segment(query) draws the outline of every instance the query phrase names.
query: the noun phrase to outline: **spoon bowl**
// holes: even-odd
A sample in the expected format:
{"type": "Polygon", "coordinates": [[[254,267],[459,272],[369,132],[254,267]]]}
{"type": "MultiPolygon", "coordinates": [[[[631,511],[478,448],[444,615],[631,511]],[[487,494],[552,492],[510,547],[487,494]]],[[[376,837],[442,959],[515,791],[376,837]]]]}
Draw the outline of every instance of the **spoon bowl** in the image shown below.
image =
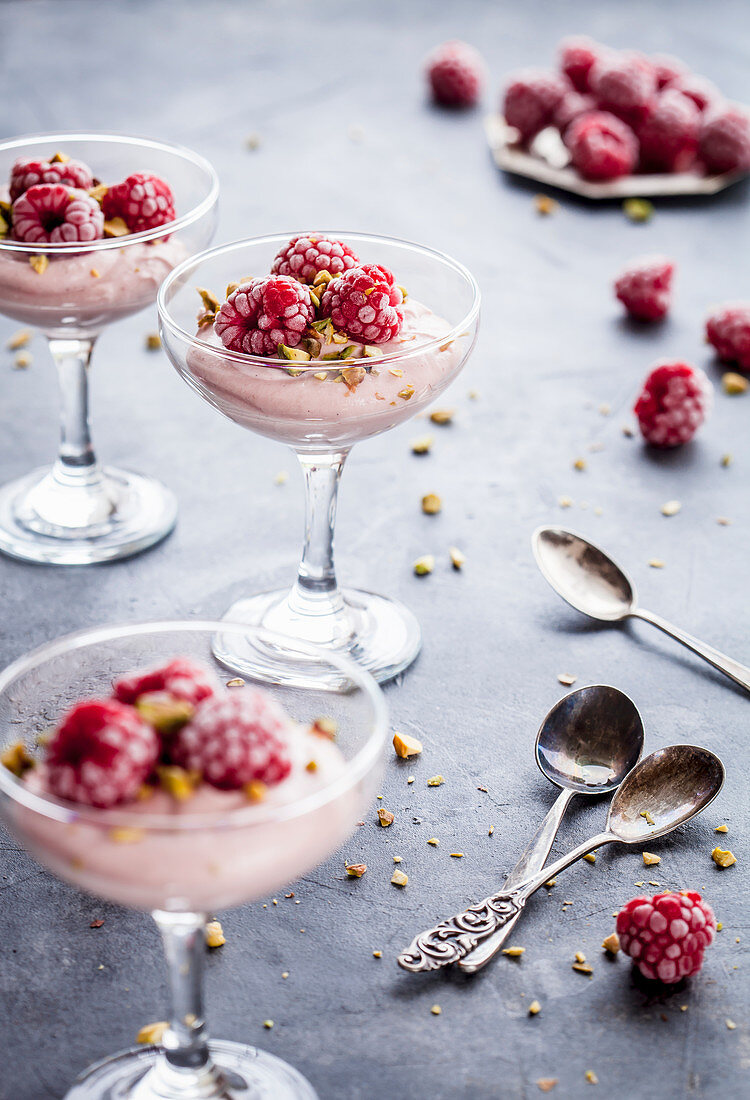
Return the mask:
{"type": "Polygon", "coordinates": [[[536,762],[544,775],[557,786],[588,795],[608,794],[616,789],[638,762],[643,748],[644,732],[641,716],[630,698],[614,687],[603,685],[591,685],[569,693],[552,708],[537,733],[535,749],[536,762]]]}
{"type": "Polygon", "coordinates": [[[532,549],[540,571],[555,591],[575,609],[595,619],[610,622],[620,621],[632,613],[638,603],[635,586],[623,570],[599,548],[572,532],[560,527],[539,527],[532,536],[532,549]]]}
{"type": "Polygon", "coordinates": [[[607,819],[607,829],[616,839],[628,844],[639,844],[665,834],[687,821],[707,807],[719,793],[724,782],[725,770],[721,760],[707,749],[686,745],[674,745],[654,752],[633,769],[614,796],[607,819]]]}

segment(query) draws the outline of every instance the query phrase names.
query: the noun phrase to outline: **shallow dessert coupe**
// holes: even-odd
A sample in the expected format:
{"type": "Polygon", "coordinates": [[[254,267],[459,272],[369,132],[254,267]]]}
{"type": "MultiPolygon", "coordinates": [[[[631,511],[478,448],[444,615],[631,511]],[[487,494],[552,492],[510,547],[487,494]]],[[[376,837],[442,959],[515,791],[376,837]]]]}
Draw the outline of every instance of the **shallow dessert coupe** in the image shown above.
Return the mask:
{"type": "MultiPolygon", "coordinates": [[[[333,545],[337,492],[343,465],[354,444],[399,425],[422,410],[453,381],[467,360],[476,339],[479,315],[479,289],[469,271],[447,255],[405,241],[356,233],[327,232],[310,236],[359,257],[359,268],[380,265],[409,291],[402,305],[403,324],[395,338],[373,343],[329,328],[325,319],[312,323],[300,345],[279,348],[283,357],[232,350],[218,337],[218,293],[225,293],[248,282],[248,271],[259,277],[269,274],[278,254],[304,235],[276,234],[237,242],[205,252],[181,264],[166,278],[157,298],[164,349],[180,374],[208,403],[236,423],[290,446],[301,463],[306,485],[305,546],[294,587],[250,596],[229,607],[224,620],[261,626],[354,658],[380,682],[393,677],[413,662],[421,646],[421,631],[413,614],[400,603],[371,592],[339,588],[334,568],[333,545]],[[206,310],[196,323],[199,287],[206,310]],[[313,345],[312,355],[300,350],[313,345]]],[[[222,632],[217,635],[215,653],[224,664],[243,674],[268,675],[268,667],[257,651],[250,653],[222,632]]],[[[304,660],[290,662],[283,682],[304,685],[312,682],[304,660]]],[[[327,304],[326,283],[305,288],[319,293],[319,317],[327,304]]]]}
{"type": "MultiPolygon", "coordinates": [[[[37,327],[46,337],[58,371],[61,394],[61,440],[57,460],[0,488],[0,551],[23,560],[59,564],[86,564],[130,556],[164,538],[175,524],[176,504],[173,494],[153,478],[100,465],[92,447],[88,395],[88,376],[93,346],[103,328],[152,304],[163,277],[188,256],[207,246],[213,236],[217,215],[218,180],[210,163],[186,148],[138,138],[103,134],[52,133],[22,137],[0,143],[0,210],[7,224],[9,192],[1,193],[18,159],[83,162],[98,180],[111,185],[136,173],[151,173],[167,182],[174,199],[175,218],[154,228],[118,235],[48,241],[17,240],[10,232],[0,238],[0,312],[20,323],[37,327]]],[[[75,192],[88,202],[85,191],[75,192]]]]}
{"type": "MultiPolygon", "coordinates": [[[[260,685],[304,732],[297,735],[316,743],[317,770],[296,766],[262,801],[251,803],[242,791],[201,786],[192,800],[176,802],[159,789],[148,799],[102,809],[53,797],[36,777],[39,767],[18,778],[0,766],[0,811],[7,826],[34,857],[63,879],[114,902],[151,910],[165,944],[172,1001],[170,1023],[160,1046],[132,1048],[86,1069],[66,1095],[66,1100],[277,1100],[314,1100],[316,1094],[304,1077],[278,1058],[241,1043],[208,1040],[203,1015],[201,979],[206,916],[217,909],[256,900],[315,867],[346,840],[375,794],[382,770],[388,722],[383,697],[374,680],[353,662],[320,652],[303,643],[239,626],[221,628],[242,637],[246,646],[261,648],[265,661],[275,651],[280,669],[302,653],[328,682],[337,681],[337,691],[260,685]],[[307,731],[325,716],[339,728],[334,742],[307,731]]],[[[221,672],[211,654],[217,622],[185,621],[98,628],[67,636],[27,654],[0,673],[0,726],[4,747],[20,738],[32,753],[39,738],[79,698],[110,695],[113,681],[125,671],[185,656],[221,672]]],[[[254,687],[220,686],[233,699],[254,687]]]]}

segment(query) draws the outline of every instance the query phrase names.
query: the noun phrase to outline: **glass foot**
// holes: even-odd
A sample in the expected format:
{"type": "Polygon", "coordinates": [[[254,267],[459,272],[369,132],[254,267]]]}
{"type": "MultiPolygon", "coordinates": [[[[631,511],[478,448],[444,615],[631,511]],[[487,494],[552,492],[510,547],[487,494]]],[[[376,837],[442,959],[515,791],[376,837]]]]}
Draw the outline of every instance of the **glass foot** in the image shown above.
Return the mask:
{"type": "Polygon", "coordinates": [[[180,1072],[172,1069],[160,1057],[161,1053],[158,1047],[140,1047],[121,1052],[91,1066],[79,1077],[65,1096],[63,1100],[317,1100],[317,1095],[307,1080],[294,1068],[273,1055],[244,1044],[225,1041],[216,1041],[209,1044],[214,1065],[199,1071],[180,1072]]]}
{"type": "Polygon", "coordinates": [[[155,479],[111,468],[93,470],[88,481],[81,483],[77,475],[73,482],[56,468],[40,469],[0,488],[0,551],[14,558],[40,563],[68,565],[97,563],[128,557],[156,543],[170,533],[176,521],[177,507],[174,495],[155,479]]]}
{"type": "MultiPolygon", "coordinates": [[[[421,649],[421,631],[415,616],[402,603],[368,592],[344,589],[338,611],[318,615],[301,613],[292,609],[289,590],[269,592],[241,600],[232,605],[223,617],[224,621],[263,627],[270,631],[310,643],[330,653],[346,656],[354,660],[380,682],[390,680],[411,664],[421,649]]],[[[338,691],[343,681],[329,665],[324,667],[311,656],[300,653],[298,660],[290,656],[281,662],[278,653],[256,639],[241,640],[234,632],[226,635],[217,632],[213,647],[216,658],[230,670],[242,676],[307,688],[322,687],[338,691]]]]}

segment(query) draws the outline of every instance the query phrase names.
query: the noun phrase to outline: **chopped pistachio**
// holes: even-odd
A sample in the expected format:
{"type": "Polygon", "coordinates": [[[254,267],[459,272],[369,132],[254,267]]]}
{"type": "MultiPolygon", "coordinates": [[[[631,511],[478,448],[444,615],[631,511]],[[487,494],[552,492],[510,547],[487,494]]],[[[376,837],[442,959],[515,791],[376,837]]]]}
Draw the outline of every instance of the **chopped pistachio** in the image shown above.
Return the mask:
{"type": "Polygon", "coordinates": [[[287,471],[282,470],[277,473],[274,477],[274,484],[280,486],[286,484],[289,478],[289,475],[287,471]]]}
{"type": "Polygon", "coordinates": [[[307,762],[305,766],[305,770],[310,773],[316,772],[318,767],[316,760],[312,759],[307,762]]]}
{"type": "Polygon", "coordinates": [[[0,762],[4,767],[15,775],[20,778],[24,773],[35,765],[35,759],[28,751],[25,745],[20,741],[5,749],[0,757],[0,762]]]}
{"type": "Polygon", "coordinates": [[[582,858],[593,865],[596,861],[596,857],[595,853],[591,852],[587,853],[582,858]]]}
{"type": "Polygon", "coordinates": [[[427,840],[427,843],[432,846],[435,847],[439,846],[439,842],[438,838],[432,837],[427,840]]]}
{"type": "Polygon", "coordinates": [[[368,867],[363,863],[359,863],[351,864],[347,863],[345,866],[346,872],[349,877],[356,878],[361,878],[365,873],[368,867]]]}
{"type": "Polygon", "coordinates": [[[403,301],[407,300],[409,296],[407,289],[403,285],[397,284],[397,289],[401,291],[403,301]]]}
{"type": "Polygon", "coordinates": [[[393,872],[390,882],[394,885],[402,888],[408,884],[408,875],[404,872],[398,869],[393,872]]]}
{"type": "Polygon", "coordinates": [[[197,785],[200,780],[200,775],[189,771],[177,765],[161,765],[156,768],[161,788],[171,795],[178,802],[184,802],[193,797],[197,785]]]}
{"type": "Polygon", "coordinates": [[[462,551],[456,547],[451,547],[449,550],[450,559],[452,565],[455,570],[460,570],[466,562],[466,558],[462,551]]]}
{"type": "Polygon", "coordinates": [[[388,373],[395,377],[399,378],[403,377],[404,371],[399,368],[389,368],[388,373]]]}
{"type": "Polygon", "coordinates": [[[395,864],[399,864],[403,861],[401,856],[396,855],[394,856],[393,857],[393,861],[395,864]]]}
{"type": "Polygon", "coordinates": [[[738,395],[746,392],[750,386],[750,383],[746,377],[735,372],[726,372],[722,377],[722,386],[725,393],[729,395],[738,395]]]}
{"type": "Polygon", "coordinates": [[[494,832],[494,825],[491,825],[488,830],[488,836],[492,836],[494,832]]]}
{"type": "Polygon", "coordinates": [[[394,820],[394,814],[383,807],[378,807],[377,814],[380,825],[385,828],[390,826],[394,820]]]}
{"type": "Polygon", "coordinates": [[[188,723],[195,713],[195,706],[186,700],[177,698],[164,692],[149,692],[140,696],[135,703],[135,708],[143,719],[161,733],[168,734],[175,732],[188,723]]]}
{"type": "Polygon", "coordinates": [[[559,496],[558,503],[561,508],[569,508],[573,506],[574,502],[572,498],[567,495],[559,496]]]}
{"type": "Polygon", "coordinates": [[[451,423],[455,414],[455,409],[435,409],[430,414],[430,420],[437,425],[443,426],[451,423]]]}
{"type": "Polygon", "coordinates": [[[143,829],[122,827],[109,829],[109,835],[111,840],[116,843],[127,844],[137,843],[143,840],[145,834],[143,829]]]}
{"type": "Polygon", "coordinates": [[[576,952],[574,957],[576,962],[582,964],[586,962],[586,959],[584,954],[580,952],[576,952]]]}
{"type": "Polygon", "coordinates": [[[274,1025],[274,1021],[270,1019],[263,1020],[263,1027],[268,1030],[273,1029],[274,1025]]]}
{"type": "Polygon", "coordinates": [[[711,854],[714,861],[719,867],[724,868],[734,865],[737,861],[733,853],[729,850],[721,850],[720,848],[716,847],[711,854]]]}
{"type": "Polygon", "coordinates": [[[338,730],[338,724],[336,720],[330,717],[317,717],[311,727],[311,732],[324,737],[330,740],[335,740],[338,730]]]}
{"type": "Polygon", "coordinates": [[[584,458],[579,457],[573,461],[573,468],[579,471],[584,471],[586,468],[586,462],[584,458]]]}
{"type": "Polygon", "coordinates": [[[736,1029],[737,1025],[734,1021],[729,1018],[725,1021],[727,1029],[732,1030],[736,1029]]]}
{"type": "Polygon", "coordinates": [[[643,851],[642,854],[643,862],[645,866],[651,866],[658,865],[661,861],[661,857],[654,854],[643,851]]]}
{"type": "Polygon", "coordinates": [[[435,559],[433,555],[424,555],[416,560],[413,567],[414,571],[417,576],[424,576],[432,573],[434,569],[435,559]]]}
{"type": "Polygon", "coordinates": [[[395,732],[393,738],[393,744],[396,755],[403,759],[418,755],[422,752],[423,748],[422,742],[415,738],[407,734],[403,734],[395,732]]]}
{"type": "Polygon", "coordinates": [[[559,683],[565,686],[572,686],[578,679],[577,675],[564,673],[560,673],[557,677],[559,683]]]}
{"type": "Polygon", "coordinates": [[[624,200],[623,205],[623,210],[627,218],[636,223],[641,223],[649,221],[654,213],[654,206],[649,200],[632,197],[624,200]]]}
{"type": "Polygon", "coordinates": [[[516,946],[512,946],[507,948],[502,949],[502,953],[507,956],[513,958],[521,958],[526,949],[524,947],[516,946]]]}
{"type": "Polygon", "coordinates": [[[725,453],[722,457],[720,461],[720,465],[725,468],[730,466],[732,462],[732,455],[729,453],[725,453]]]}
{"type": "Polygon", "coordinates": [[[359,366],[344,367],[341,372],[344,382],[350,390],[354,390],[359,385],[363,382],[367,374],[366,368],[359,366]]]}
{"type": "Polygon", "coordinates": [[[106,238],[119,238],[128,235],[130,231],[127,224],[122,217],[117,216],[104,221],[103,226],[103,233],[106,238]]]}
{"type": "Polygon", "coordinates": [[[49,261],[47,256],[43,254],[37,254],[29,257],[29,263],[35,272],[40,275],[44,273],[49,265],[49,261]]]}
{"type": "Polygon", "coordinates": [[[7,350],[15,351],[19,350],[27,346],[31,339],[32,333],[27,329],[19,329],[9,339],[6,344],[7,350]]]}
{"type": "Polygon", "coordinates": [[[451,852],[450,855],[453,858],[457,858],[459,859],[464,857],[464,853],[462,852],[451,852]]]}
{"type": "Polygon", "coordinates": [[[420,455],[429,453],[430,450],[434,441],[432,436],[427,435],[414,440],[411,445],[412,453],[420,455]]]}
{"type": "Polygon", "coordinates": [[[377,358],[382,356],[382,351],[380,347],[373,345],[363,345],[362,350],[362,356],[366,358],[377,358]]]}
{"type": "Polygon", "coordinates": [[[533,1016],[537,1014],[541,1011],[541,1005],[538,1000],[534,1000],[529,1004],[528,1011],[529,1015],[533,1016]]]}
{"type": "Polygon", "coordinates": [[[311,358],[315,358],[320,355],[322,347],[321,341],[313,337],[304,337],[300,342],[299,346],[311,356],[311,358]]]}
{"type": "Polygon", "coordinates": [[[667,517],[675,515],[680,512],[682,507],[681,502],[675,500],[671,500],[664,503],[661,508],[661,513],[667,517]]]}
{"type": "Polygon", "coordinates": [[[625,437],[630,438],[634,438],[635,432],[632,426],[628,425],[624,425],[622,428],[622,433],[625,437]]]}
{"type": "Polygon", "coordinates": [[[90,272],[91,277],[95,278],[99,278],[102,276],[97,268],[91,267],[90,272]]]}
{"type": "Polygon", "coordinates": [[[605,938],[602,944],[602,948],[610,954],[615,955],[620,951],[620,944],[619,937],[615,931],[605,938]]]}
{"type": "Polygon", "coordinates": [[[728,827],[725,823],[721,825],[716,827],[714,831],[718,833],[728,833],[728,827]]]}
{"type": "Polygon", "coordinates": [[[315,372],[313,376],[316,380],[321,381],[326,381],[328,378],[328,374],[325,370],[320,372],[315,372]]]}
{"type": "Polygon", "coordinates": [[[544,884],[545,888],[550,889],[557,885],[556,878],[548,879],[544,884]]]}
{"type": "Polygon", "coordinates": [[[204,288],[196,288],[204,307],[207,312],[215,314],[220,310],[221,304],[217,296],[212,292],[204,288]]]}
{"type": "Polygon", "coordinates": [[[572,969],[587,976],[593,976],[593,969],[590,965],[583,963],[574,962],[572,965],[572,969]]]}
{"type": "Polygon", "coordinates": [[[536,1082],[537,1086],[542,1093],[547,1093],[553,1090],[556,1086],[559,1080],[556,1078],[539,1078],[536,1082]]]}
{"type": "Polygon", "coordinates": [[[378,958],[378,959],[382,957],[382,951],[378,950],[373,950],[372,954],[374,958],[378,958]]]}
{"type": "Polygon", "coordinates": [[[728,518],[723,516],[719,516],[716,521],[718,525],[727,526],[731,525],[732,521],[728,518]]]}
{"type": "Polygon", "coordinates": [[[534,205],[537,212],[543,216],[549,216],[556,212],[560,205],[549,196],[542,194],[538,194],[534,196],[534,205]]]}
{"type": "Polygon", "coordinates": [[[648,810],[639,812],[639,816],[643,817],[649,825],[655,825],[655,822],[652,816],[648,810]]]}
{"type": "Polygon", "coordinates": [[[430,1010],[431,1014],[437,1016],[441,1014],[442,1010],[439,1004],[432,1005],[430,1010]]]}
{"type": "Polygon", "coordinates": [[[262,802],[265,798],[267,794],[267,785],[260,780],[254,780],[245,784],[243,788],[246,798],[252,803],[262,802]]]}
{"type": "Polygon", "coordinates": [[[206,923],[205,930],[205,937],[206,945],[210,948],[216,948],[224,945],[226,941],[221,923],[215,919],[206,923]]]}
{"type": "Polygon", "coordinates": [[[428,493],[422,497],[421,506],[424,514],[432,515],[440,513],[442,509],[442,501],[439,495],[432,493],[428,493]]]}
{"type": "Polygon", "coordinates": [[[303,362],[311,361],[311,355],[302,349],[297,347],[294,348],[279,342],[277,349],[279,357],[288,361],[303,362]]]}
{"type": "Polygon", "coordinates": [[[585,1074],[585,1078],[588,1083],[594,1084],[598,1084],[598,1078],[596,1074],[591,1070],[587,1070],[585,1074]]]}
{"type": "Polygon", "coordinates": [[[245,682],[242,678],[238,677],[226,682],[226,688],[237,688],[245,686],[245,682]]]}
{"type": "Polygon", "coordinates": [[[169,1021],[159,1021],[143,1026],[138,1032],[136,1038],[136,1042],[140,1044],[152,1045],[156,1045],[160,1044],[163,1037],[169,1026],[169,1021]]]}
{"type": "Polygon", "coordinates": [[[653,558],[648,560],[648,565],[652,568],[659,569],[664,568],[665,562],[661,559],[653,558]]]}
{"type": "Polygon", "coordinates": [[[33,364],[33,357],[29,351],[24,350],[17,353],[14,360],[14,368],[21,370],[27,369],[33,364]]]}
{"type": "Polygon", "coordinates": [[[153,333],[148,333],[145,340],[146,349],[150,351],[158,351],[162,346],[161,336],[155,332],[153,333]]]}
{"type": "Polygon", "coordinates": [[[431,777],[427,781],[427,787],[438,787],[444,783],[444,778],[440,773],[431,777]]]}
{"type": "Polygon", "coordinates": [[[405,387],[396,395],[404,400],[409,400],[414,395],[415,391],[415,387],[410,384],[405,387]]]}

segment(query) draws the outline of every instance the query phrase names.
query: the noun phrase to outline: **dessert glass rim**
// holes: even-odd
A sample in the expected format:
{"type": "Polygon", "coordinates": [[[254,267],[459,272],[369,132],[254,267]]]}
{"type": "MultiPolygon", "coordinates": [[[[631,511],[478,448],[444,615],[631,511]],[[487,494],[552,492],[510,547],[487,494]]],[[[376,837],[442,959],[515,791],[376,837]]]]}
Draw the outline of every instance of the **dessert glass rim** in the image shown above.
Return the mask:
{"type": "Polygon", "coordinates": [[[188,147],[178,143],[164,142],[136,135],[92,131],[88,132],[73,132],[53,131],[25,135],[0,142],[0,153],[31,146],[70,141],[88,141],[124,145],[135,145],[176,154],[204,171],[210,183],[209,191],[200,202],[185,213],[169,222],[154,228],[122,237],[103,238],[91,242],[35,243],[0,239],[0,251],[13,252],[30,255],[46,254],[55,255],[71,255],[127,247],[135,243],[144,243],[172,235],[190,226],[206,214],[216,202],[219,192],[219,180],[217,172],[206,158],[188,147]]]}
{"type": "MultiPolygon", "coordinates": [[[[288,372],[290,366],[302,374],[335,368],[337,364],[314,360],[308,363],[238,352],[209,344],[194,333],[187,332],[172,316],[166,297],[172,285],[192,267],[196,270],[207,260],[253,245],[284,243],[296,237],[309,235],[311,230],[295,230],[261,235],[232,241],[190,256],[174,268],[163,281],[157,294],[157,307],[161,322],[175,335],[201,350],[207,351],[223,359],[246,365],[251,364],[288,372]]],[[[478,314],[480,306],[480,289],[473,275],[462,263],[446,253],[407,239],[380,234],[357,231],[323,229],[314,231],[319,236],[367,242],[372,241],[400,246],[447,265],[464,278],[472,293],[471,306],[462,319],[447,332],[438,337],[419,343],[415,347],[356,361],[356,365],[373,365],[378,362],[404,360],[444,346],[462,335],[466,329],[470,329],[478,314]]]]}
{"type": "MultiPolygon", "coordinates": [[[[363,777],[384,747],[388,728],[388,715],[382,691],[368,672],[349,659],[328,653],[308,643],[263,629],[236,623],[198,619],[194,620],[164,620],[117,624],[81,629],[39,646],[13,661],[0,672],[0,698],[18,677],[43,666],[46,661],[75,649],[137,635],[152,635],[167,632],[244,632],[281,645],[293,643],[295,649],[323,659],[346,675],[347,679],[366,694],[374,710],[373,729],[364,744],[346,764],[345,773],[302,798],[270,805],[260,802],[237,808],[196,814],[184,813],[180,815],[132,812],[121,806],[98,808],[34,792],[4,766],[0,765],[0,792],[25,808],[65,824],[83,823],[110,828],[137,828],[144,832],[181,832],[207,829],[230,829],[301,817],[333,801],[363,777]]],[[[248,681],[251,686],[264,687],[258,681],[248,681]]]]}

